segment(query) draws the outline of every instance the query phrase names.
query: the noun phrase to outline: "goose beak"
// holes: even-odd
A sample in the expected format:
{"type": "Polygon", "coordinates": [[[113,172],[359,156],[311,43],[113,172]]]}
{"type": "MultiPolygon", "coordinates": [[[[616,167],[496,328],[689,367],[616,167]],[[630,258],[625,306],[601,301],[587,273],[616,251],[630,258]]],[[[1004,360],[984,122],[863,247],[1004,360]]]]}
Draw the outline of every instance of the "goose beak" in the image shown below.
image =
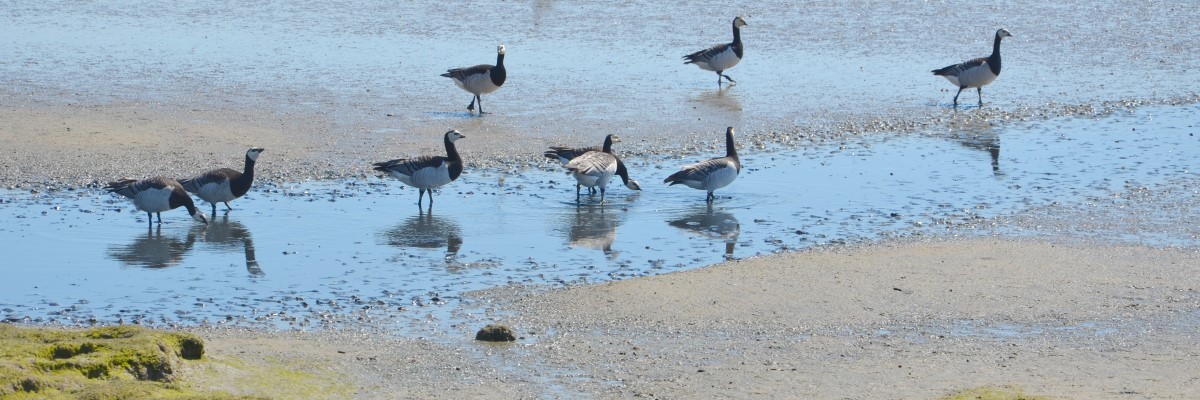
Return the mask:
{"type": "Polygon", "coordinates": [[[203,212],[199,211],[192,215],[195,221],[208,225],[208,220],[206,216],[203,212]]]}

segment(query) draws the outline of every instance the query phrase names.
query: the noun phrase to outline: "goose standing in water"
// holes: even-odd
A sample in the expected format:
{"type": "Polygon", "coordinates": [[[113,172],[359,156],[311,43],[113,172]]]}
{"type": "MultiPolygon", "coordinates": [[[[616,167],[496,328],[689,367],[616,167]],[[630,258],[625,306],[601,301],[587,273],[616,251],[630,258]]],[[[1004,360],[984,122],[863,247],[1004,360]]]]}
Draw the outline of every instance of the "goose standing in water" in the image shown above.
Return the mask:
{"type": "Polygon", "coordinates": [[[692,188],[707,191],[706,202],[712,202],[715,197],[713,192],[728,185],[734,181],[740,171],[741,166],[739,158],[736,152],[733,127],[727,127],[726,138],[727,151],[724,157],[714,158],[684,167],[663,181],[671,185],[682,184],[692,188]]]}
{"type": "MultiPolygon", "coordinates": [[[[615,155],[612,150],[612,144],[621,142],[619,136],[612,134],[606,135],[606,137],[602,145],[596,146],[573,148],[562,146],[553,146],[548,150],[544,152],[544,156],[550,159],[558,161],[565,166],[572,160],[588,152],[597,151],[615,155]]],[[[631,190],[641,190],[640,185],[637,181],[629,178],[628,171],[622,160],[617,156],[617,169],[616,174],[621,177],[624,185],[631,190]]],[[[595,189],[589,186],[589,194],[593,194],[595,189]]],[[[580,188],[581,184],[577,182],[577,195],[580,188]]]]}
{"type": "Polygon", "coordinates": [[[229,168],[221,168],[209,171],[195,177],[179,181],[185,190],[195,194],[212,205],[212,215],[216,215],[217,203],[222,202],[226,205],[227,211],[232,210],[228,202],[241,197],[247,193],[251,186],[254,176],[254,168],[257,158],[265,149],[256,147],[250,149],[246,152],[243,171],[239,172],[229,168]]]}
{"type": "Polygon", "coordinates": [[[1001,61],[1000,46],[1002,38],[1013,36],[1005,29],[1000,29],[995,32],[993,50],[990,56],[982,58],[978,58],[931,71],[934,75],[943,77],[959,88],[953,102],[956,108],[958,104],[957,99],[963,90],[972,87],[977,89],[979,107],[982,106],[981,88],[996,79],[1001,71],[1001,61]]]}
{"type": "Polygon", "coordinates": [[[617,158],[612,154],[600,151],[589,151],[573,159],[564,166],[577,181],[577,202],[579,201],[580,191],[580,185],[589,187],[589,193],[593,187],[598,187],[601,195],[600,203],[604,203],[607,183],[617,172],[617,158]]]}
{"type": "Polygon", "coordinates": [[[180,183],[173,179],[162,177],[154,177],[140,180],[125,179],[108,183],[104,189],[110,192],[132,199],[136,209],[146,212],[148,217],[148,226],[153,227],[154,214],[158,216],[158,223],[161,224],[161,212],[177,208],[181,206],[185,207],[195,221],[207,224],[208,220],[204,213],[196,208],[192,199],[180,183]]]}
{"type": "Polygon", "coordinates": [[[455,141],[467,137],[460,132],[452,129],[444,134],[444,145],[448,156],[421,156],[405,159],[396,159],[388,161],[374,163],[374,170],[386,173],[407,185],[417,188],[419,192],[418,206],[421,206],[425,192],[429,191],[430,207],[433,202],[433,189],[449,183],[459,177],[463,171],[463,162],[455,146],[455,141]]]}
{"type": "Polygon", "coordinates": [[[740,27],[748,25],[740,15],[732,21],[733,40],[731,43],[719,44],[703,50],[684,56],[685,64],[694,64],[704,70],[714,71],[718,76],[718,87],[720,87],[722,76],[731,83],[735,83],[733,79],[722,72],[736,66],[743,57],[743,45],[740,35],[740,27]]]}
{"type": "Polygon", "coordinates": [[[473,111],[477,101],[479,104],[479,115],[484,114],[481,98],[481,94],[493,93],[505,83],[506,77],[506,70],[503,63],[505,55],[505,47],[502,43],[498,48],[496,65],[482,64],[471,67],[450,69],[440,76],[452,78],[458,87],[473,94],[473,99],[466,109],[473,111]]]}

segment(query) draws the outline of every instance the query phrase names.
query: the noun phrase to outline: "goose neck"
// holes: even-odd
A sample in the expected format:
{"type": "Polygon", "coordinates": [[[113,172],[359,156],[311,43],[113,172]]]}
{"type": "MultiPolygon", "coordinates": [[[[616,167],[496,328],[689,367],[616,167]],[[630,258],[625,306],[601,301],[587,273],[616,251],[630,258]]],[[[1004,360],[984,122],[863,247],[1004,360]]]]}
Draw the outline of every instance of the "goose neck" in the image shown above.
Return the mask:
{"type": "Polygon", "coordinates": [[[461,161],[460,156],[456,149],[454,142],[450,140],[449,135],[444,138],[444,143],[447,154],[447,158],[451,161],[457,162],[461,161]]]}

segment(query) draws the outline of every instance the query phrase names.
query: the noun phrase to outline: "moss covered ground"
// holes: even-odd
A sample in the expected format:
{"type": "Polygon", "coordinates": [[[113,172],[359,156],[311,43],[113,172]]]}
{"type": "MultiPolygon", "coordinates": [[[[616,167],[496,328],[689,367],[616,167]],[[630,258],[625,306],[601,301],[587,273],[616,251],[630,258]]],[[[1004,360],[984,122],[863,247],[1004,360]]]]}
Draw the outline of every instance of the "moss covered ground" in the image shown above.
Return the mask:
{"type": "Polygon", "coordinates": [[[292,370],[283,365],[245,364],[235,357],[221,356],[214,360],[206,355],[202,338],[189,333],[151,330],[135,326],[110,326],[88,329],[34,328],[0,324],[0,399],[243,399],[337,397],[350,391],[336,379],[292,370]]]}

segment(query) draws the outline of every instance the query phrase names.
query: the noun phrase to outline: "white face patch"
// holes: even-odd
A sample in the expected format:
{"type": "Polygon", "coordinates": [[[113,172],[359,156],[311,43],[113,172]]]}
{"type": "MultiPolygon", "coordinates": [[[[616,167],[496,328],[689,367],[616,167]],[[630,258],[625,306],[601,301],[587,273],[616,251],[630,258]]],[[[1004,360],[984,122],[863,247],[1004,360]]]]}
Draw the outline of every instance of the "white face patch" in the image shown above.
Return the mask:
{"type": "Polygon", "coordinates": [[[247,153],[247,157],[252,161],[257,161],[258,156],[260,155],[262,151],[248,151],[247,153]]]}

